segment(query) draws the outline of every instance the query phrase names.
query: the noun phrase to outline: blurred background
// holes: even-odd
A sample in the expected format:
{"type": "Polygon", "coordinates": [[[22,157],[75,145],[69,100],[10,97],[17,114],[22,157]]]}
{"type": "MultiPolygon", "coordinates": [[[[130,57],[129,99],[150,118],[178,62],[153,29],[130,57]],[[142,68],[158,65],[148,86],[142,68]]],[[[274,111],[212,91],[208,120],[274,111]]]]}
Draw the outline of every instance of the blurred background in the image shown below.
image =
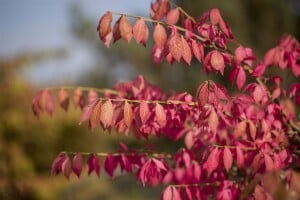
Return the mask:
{"type": "MultiPolygon", "coordinates": [[[[49,176],[52,161],[58,153],[65,150],[72,151],[107,152],[117,150],[119,140],[132,144],[144,145],[145,141],[135,141],[131,138],[125,138],[119,135],[104,133],[100,130],[89,132],[86,125],[77,126],[80,112],[71,108],[67,113],[57,108],[53,117],[43,116],[39,119],[34,118],[31,109],[31,100],[38,89],[48,86],[61,85],[74,85],[103,87],[112,87],[117,81],[133,79],[137,74],[143,74],[150,83],[160,85],[164,91],[174,90],[179,91],[185,90],[194,94],[199,83],[207,79],[215,79],[229,87],[233,87],[220,77],[205,74],[199,63],[195,62],[188,68],[175,64],[171,66],[164,62],[160,65],[154,64],[151,59],[151,44],[146,49],[132,41],[130,45],[121,40],[108,49],[99,41],[96,29],[99,18],[108,10],[144,16],[149,16],[149,8],[151,0],[132,0],[128,1],[110,0],[29,0],[25,1],[9,0],[1,0],[0,5],[0,112],[0,199],[159,199],[161,187],[155,188],[145,188],[135,182],[135,177],[128,175],[122,175],[112,180],[102,173],[100,180],[94,175],[88,178],[85,172],[80,180],[72,176],[69,181],[61,176],[49,176]]],[[[224,19],[232,28],[235,39],[246,46],[252,48],[258,58],[262,58],[265,51],[274,46],[281,35],[285,33],[293,34],[299,41],[300,35],[300,0],[242,0],[222,1],[215,0],[205,1],[176,1],[189,13],[197,18],[206,10],[216,7],[220,9],[224,19]]]]}

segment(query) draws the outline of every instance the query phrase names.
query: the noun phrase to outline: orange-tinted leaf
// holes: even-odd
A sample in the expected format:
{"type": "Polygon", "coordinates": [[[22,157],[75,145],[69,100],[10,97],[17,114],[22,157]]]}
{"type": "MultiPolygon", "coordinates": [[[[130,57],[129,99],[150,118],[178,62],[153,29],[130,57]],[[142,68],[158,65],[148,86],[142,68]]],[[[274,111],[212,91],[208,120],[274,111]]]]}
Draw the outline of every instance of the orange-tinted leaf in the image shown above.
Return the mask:
{"type": "Polygon", "coordinates": [[[208,121],[208,125],[213,132],[215,133],[217,131],[218,123],[219,125],[219,120],[217,115],[215,111],[215,109],[211,109],[210,116],[209,114],[208,121]]]}
{"type": "Polygon", "coordinates": [[[133,35],[137,43],[140,44],[140,43],[144,45],[145,47],[149,36],[149,30],[143,18],[139,18],[136,22],[133,28],[133,35]]]}
{"type": "Polygon", "coordinates": [[[229,148],[227,147],[225,147],[223,153],[223,160],[225,168],[227,171],[228,173],[232,165],[233,159],[233,158],[232,154],[229,148]]]}
{"type": "Polygon", "coordinates": [[[192,48],[194,56],[196,57],[198,61],[202,62],[204,58],[204,49],[203,45],[202,45],[196,41],[194,40],[192,40],[192,48]]]}
{"type": "Polygon", "coordinates": [[[167,13],[166,20],[167,24],[174,25],[178,22],[180,15],[180,13],[179,8],[176,8],[171,10],[167,13]]]}
{"type": "Polygon", "coordinates": [[[244,154],[242,150],[241,151],[240,147],[237,146],[236,148],[237,160],[237,164],[240,169],[244,164],[244,154]]]}
{"type": "Polygon", "coordinates": [[[154,20],[159,20],[163,18],[167,13],[170,9],[170,3],[168,1],[164,0],[158,0],[160,1],[156,1],[152,3],[151,4],[150,14],[151,18],[156,19],[154,20]]]}
{"type": "Polygon", "coordinates": [[[110,128],[111,124],[112,126],[113,116],[113,106],[111,100],[108,100],[101,106],[100,113],[101,111],[100,116],[100,120],[103,128],[105,129],[110,128]]]}
{"type": "Polygon", "coordinates": [[[120,26],[120,21],[122,17],[122,15],[116,22],[113,28],[113,36],[114,42],[119,41],[117,40],[121,39],[120,26]]]}
{"type": "Polygon", "coordinates": [[[144,102],[146,101],[141,101],[139,109],[139,115],[142,123],[145,124],[145,122],[149,119],[150,115],[150,111],[149,108],[148,103],[144,102]]]}
{"type": "Polygon", "coordinates": [[[212,52],[210,60],[211,65],[215,70],[220,71],[220,72],[223,76],[224,72],[225,65],[224,60],[224,59],[221,53],[215,50],[215,51],[212,52]]]}
{"type": "Polygon", "coordinates": [[[176,31],[175,33],[171,35],[168,41],[167,46],[168,44],[168,49],[173,58],[178,62],[180,62],[180,60],[182,56],[183,46],[181,38],[176,31]]]}
{"type": "Polygon", "coordinates": [[[157,103],[155,107],[155,112],[156,120],[162,129],[163,128],[165,127],[167,122],[165,110],[164,110],[163,106],[157,103]]]}
{"type": "Polygon", "coordinates": [[[256,138],[256,130],[257,132],[255,124],[250,120],[248,121],[249,127],[250,135],[253,140],[257,139],[256,138]]]}
{"type": "Polygon", "coordinates": [[[157,23],[155,27],[153,32],[153,36],[154,42],[158,48],[163,48],[167,40],[167,34],[165,29],[161,24],[157,23]]]}
{"type": "Polygon", "coordinates": [[[126,101],[125,100],[124,107],[124,121],[127,127],[131,127],[131,126],[133,119],[133,111],[131,105],[126,101]]]}
{"type": "Polygon", "coordinates": [[[266,171],[273,171],[274,169],[274,163],[272,159],[268,154],[264,154],[265,166],[266,171]]]}
{"type": "Polygon", "coordinates": [[[132,32],[132,27],[128,19],[123,15],[123,17],[122,15],[120,21],[119,25],[120,35],[123,39],[129,43],[131,40],[133,35],[132,32]]]}
{"type": "Polygon", "coordinates": [[[66,111],[68,110],[69,102],[69,97],[68,93],[65,89],[61,88],[58,93],[58,102],[61,107],[62,108],[66,111]]]}
{"type": "Polygon", "coordinates": [[[192,58],[192,54],[191,49],[188,43],[184,38],[185,37],[181,36],[182,44],[182,57],[185,62],[189,65],[190,65],[192,58]]]}
{"type": "Polygon", "coordinates": [[[197,90],[197,96],[198,104],[203,107],[208,101],[209,93],[209,88],[208,81],[206,81],[200,85],[197,90]]]}
{"type": "Polygon", "coordinates": [[[54,108],[54,99],[52,93],[48,90],[50,89],[45,89],[41,92],[39,100],[39,107],[41,111],[45,111],[50,115],[52,115],[54,108]]]}
{"type": "Polygon", "coordinates": [[[80,87],[77,87],[73,92],[73,101],[75,109],[77,109],[79,106],[82,110],[83,109],[85,102],[84,98],[83,93],[80,87]]]}
{"type": "Polygon", "coordinates": [[[100,122],[101,110],[101,101],[97,101],[96,105],[93,107],[90,117],[90,128],[93,129],[97,127],[100,122]]]}
{"type": "Polygon", "coordinates": [[[97,29],[98,30],[100,39],[104,42],[107,47],[109,47],[110,43],[112,39],[112,31],[111,27],[112,17],[112,13],[108,11],[107,13],[100,18],[99,23],[97,29]]]}
{"type": "Polygon", "coordinates": [[[235,138],[238,138],[242,136],[246,133],[246,129],[247,121],[246,120],[239,122],[235,127],[234,132],[233,134],[235,138]]]}

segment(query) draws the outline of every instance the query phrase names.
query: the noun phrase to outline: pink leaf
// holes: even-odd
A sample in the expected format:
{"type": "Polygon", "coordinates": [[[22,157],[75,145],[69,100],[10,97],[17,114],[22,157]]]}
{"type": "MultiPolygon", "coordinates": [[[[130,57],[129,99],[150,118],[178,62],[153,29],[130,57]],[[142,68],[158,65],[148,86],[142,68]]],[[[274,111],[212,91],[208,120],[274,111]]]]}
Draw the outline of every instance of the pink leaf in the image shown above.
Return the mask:
{"type": "Polygon", "coordinates": [[[209,88],[208,81],[206,81],[200,85],[197,90],[197,94],[198,104],[203,107],[208,101],[209,93],[209,88]]]}
{"type": "Polygon", "coordinates": [[[240,147],[237,146],[236,148],[237,160],[237,164],[240,169],[244,164],[244,154],[242,150],[241,151],[240,147]]]}
{"type": "Polygon", "coordinates": [[[268,154],[264,154],[264,158],[265,162],[266,171],[273,171],[274,169],[274,163],[272,159],[268,154]]]}
{"type": "Polygon", "coordinates": [[[119,27],[120,35],[123,39],[129,43],[131,40],[133,35],[132,31],[132,27],[128,19],[123,15],[122,15],[119,23],[119,27]]]}
{"type": "Polygon", "coordinates": [[[98,98],[98,93],[96,92],[92,89],[90,89],[88,93],[88,103],[90,104],[97,100],[98,98]]]}
{"type": "Polygon", "coordinates": [[[217,115],[215,111],[215,109],[211,109],[210,116],[209,114],[208,121],[208,125],[213,132],[215,133],[217,131],[218,123],[219,125],[219,120],[217,115]]]}
{"type": "Polygon", "coordinates": [[[206,162],[205,163],[205,167],[208,173],[208,175],[209,177],[211,173],[216,169],[217,169],[219,162],[219,152],[218,148],[214,148],[210,153],[206,162]]]}
{"type": "Polygon", "coordinates": [[[224,59],[221,53],[215,50],[213,50],[211,56],[210,61],[212,68],[218,71],[223,75],[224,74],[224,70],[225,66],[224,59]]]}
{"type": "Polygon", "coordinates": [[[126,125],[128,128],[132,126],[131,125],[133,120],[133,111],[131,105],[126,101],[125,100],[124,107],[124,121],[126,125]]]}
{"type": "Polygon", "coordinates": [[[146,104],[146,102],[142,100],[140,104],[139,111],[139,115],[142,123],[145,124],[146,122],[149,118],[151,113],[150,112],[149,107],[147,102],[146,104]]]}
{"type": "Polygon", "coordinates": [[[89,119],[92,113],[95,106],[98,102],[99,101],[97,101],[93,102],[93,103],[86,106],[84,108],[80,117],[80,121],[79,124],[80,124],[89,119]]]}
{"type": "Polygon", "coordinates": [[[185,38],[182,35],[181,39],[182,43],[182,57],[185,62],[189,65],[190,65],[192,58],[192,54],[191,49],[185,38]]]}
{"type": "Polygon", "coordinates": [[[247,122],[248,121],[244,120],[240,122],[235,126],[233,135],[234,135],[235,138],[237,138],[241,137],[246,134],[246,130],[247,122]]]}
{"type": "Polygon", "coordinates": [[[81,107],[79,108],[83,109],[85,102],[84,98],[83,93],[80,87],[76,87],[78,88],[74,89],[73,94],[73,101],[75,109],[77,109],[77,107],[81,107]]]}
{"type": "Polygon", "coordinates": [[[214,25],[215,25],[219,23],[219,22],[222,18],[220,13],[218,9],[215,8],[215,9],[210,10],[210,20],[213,26],[214,25]]]}
{"type": "Polygon", "coordinates": [[[104,129],[110,128],[111,124],[112,126],[113,116],[113,106],[111,100],[107,100],[101,107],[100,116],[100,120],[102,125],[104,129]]]}
{"type": "Polygon", "coordinates": [[[170,10],[167,15],[166,18],[166,20],[167,24],[171,25],[175,25],[178,21],[180,16],[180,12],[178,8],[177,8],[170,10]]]}
{"type": "Polygon", "coordinates": [[[232,154],[229,148],[227,147],[225,147],[223,153],[223,160],[225,168],[227,171],[228,173],[232,165],[233,159],[233,158],[232,154]]]}
{"type": "Polygon", "coordinates": [[[155,107],[155,112],[156,120],[162,129],[163,128],[166,126],[167,120],[165,111],[162,105],[161,105],[157,103],[155,107]]]}
{"type": "Polygon", "coordinates": [[[97,29],[98,33],[99,31],[99,36],[100,38],[105,44],[108,48],[110,45],[110,43],[112,39],[112,31],[111,27],[112,17],[112,13],[108,11],[105,15],[103,15],[99,21],[99,22],[97,29]]]}
{"type": "Polygon", "coordinates": [[[202,62],[204,58],[204,49],[203,45],[202,45],[196,41],[195,40],[191,40],[192,42],[192,50],[195,57],[196,57],[198,61],[202,62]]]}
{"type": "Polygon", "coordinates": [[[58,102],[61,107],[62,108],[66,111],[68,110],[69,102],[69,97],[68,93],[65,89],[61,88],[58,93],[58,102]]]}
{"type": "Polygon", "coordinates": [[[136,22],[133,28],[133,35],[137,43],[140,44],[140,43],[144,45],[145,47],[149,36],[149,30],[143,18],[139,18],[136,22]]]}
{"type": "Polygon", "coordinates": [[[77,154],[73,157],[72,166],[73,171],[77,176],[79,178],[81,174],[82,168],[82,161],[83,159],[81,153],[75,153],[77,154]]]}
{"type": "Polygon", "coordinates": [[[167,40],[167,34],[165,29],[161,24],[157,23],[155,27],[153,32],[153,36],[154,42],[159,49],[163,48],[167,40]]]}
{"type": "Polygon", "coordinates": [[[239,90],[242,88],[246,81],[246,74],[243,68],[241,67],[240,67],[238,72],[236,82],[239,90]]]}
{"type": "Polygon", "coordinates": [[[72,171],[71,162],[69,156],[66,156],[66,157],[61,166],[63,175],[67,178],[69,179],[70,175],[72,171]]]}

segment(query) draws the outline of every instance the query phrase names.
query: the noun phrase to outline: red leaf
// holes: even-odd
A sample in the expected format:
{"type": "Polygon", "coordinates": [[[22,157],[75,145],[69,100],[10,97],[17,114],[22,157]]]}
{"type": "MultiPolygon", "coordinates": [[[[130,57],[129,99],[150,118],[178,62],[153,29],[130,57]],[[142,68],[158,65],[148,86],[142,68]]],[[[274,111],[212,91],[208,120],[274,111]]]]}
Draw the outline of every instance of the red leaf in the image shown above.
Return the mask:
{"type": "Polygon", "coordinates": [[[213,132],[216,133],[219,122],[218,116],[217,115],[215,111],[215,109],[211,109],[210,116],[209,114],[208,121],[208,125],[213,132]]]}
{"type": "Polygon", "coordinates": [[[142,100],[140,104],[139,110],[139,114],[142,124],[145,124],[146,122],[149,118],[151,113],[150,112],[149,107],[147,102],[146,104],[146,102],[142,100]]]}
{"type": "Polygon", "coordinates": [[[132,32],[132,27],[128,19],[123,15],[122,14],[119,25],[120,35],[123,39],[129,43],[131,40],[133,35],[132,32]]]}
{"type": "Polygon", "coordinates": [[[233,158],[232,154],[229,148],[227,147],[225,147],[223,153],[223,160],[225,168],[227,171],[228,173],[232,165],[233,159],[233,158]]]}
{"type": "Polygon", "coordinates": [[[210,10],[210,20],[213,26],[214,25],[215,25],[219,23],[220,19],[222,19],[221,15],[218,9],[215,8],[215,9],[210,10]]]}
{"type": "Polygon", "coordinates": [[[240,67],[238,72],[236,82],[239,90],[242,88],[246,81],[246,74],[243,68],[241,67],[240,67]]]}
{"type": "Polygon", "coordinates": [[[113,106],[111,100],[107,100],[101,107],[100,112],[100,120],[103,128],[106,129],[111,127],[113,119],[113,106]]]}
{"type": "Polygon", "coordinates": [[[205,167],[208,173],[208,175],[209,177],[211,173],[216,169],[217,169],[219,162],[219,152],[218,148],[214,148],[210,153],[206,162],[205,163],[205,167]]]}
{"type": "Polygon", "coordinates": [[[198,104],[203,107],[208,101],[209,93],[209,88],[208,81],[206,81],[200,85],[197,90],[197,96],[198,104]]]}
{"type": "Polygon", "coordinates": [[[171,25],[175,25],[178,21],[180,16],[180,12],[178,8],[177,8],[170,10],[167,15],[166,18],[166,20],[167,24],[171,25]]]}
{"type": "Polygon", "coordinates": [[[101,102],[99,99],[93,108],[90,116],[90,124],[89,124],[91,129],[93,129],[97,127],[100,122],[101,112],[101,102]]]}
{"type": "Polygon", "coordinates": [[[240,147],[237,146],[236,148],[237,160],[237,164],[240,169],[243,165],[244,163],[244,154],[242,150],[241,151],[240,147]]]}
{"type": "Polygon", "coordinates": [[[182,57],[185,62],[189,65],[190,65],[192,58],[192,54],[191,49],[189,45],[183,36],[181,36],[182,46],[182,57]]]}
{"type": "Polygon", "coordinates": [[[155,114],[157,123],[160,125],[160,128],[164,128],[165,127],[167,122],[165,110],[164,110],[163,106],[157,103],[155,107],[155,114]]]}
{"type": "Polygon", "coordinates": [[[211,65],[215,70],[220,71],[220,72],[223,76],[224,73],[224,70],[225,66],[224,59],[221,53],[215,50],[214,50],[211,55],[210,61],[211,65]]]}
{"type": "Polygon", "coordinates": [[[196,41],[195,40],[191,40],[192,42],[192,48],[194,56],[196,57],[198,61],[202,62],[204,59],[204,49],[203,45],[202,45],[196,41]]]}
{"type": "Polygon", "coordinates": [[[75,109],[77,109],[77,107],[81,107],[79,108],[83,109],[85,102],[84,98],[83,93],[80,87],[77,87],[73,92],[73,101],[75,109]]]}
{"type": "Polygon", "coordinates": [[[114,174],[114,170],[116,169],[117,165],[117,164],[113,156],[111,155],[109,155],[105,158],[104,163],[104,168],[108,175],[112,177],[114,174]]]}
{"type": "Polygon", "coordinates": [[[112,39],[112,31],[111,27],[112,17],[112,13],[108,11],[107,13],[100,18],[99,23],[97,29],[98,30],[100,39],[104,42],[107,47],[109,47],[112,39]]]}
{"type": "Polygon", "coordinates": [[[128,128],[132,126],[131,125],[133,120],[133,111],[131,105],[126,101],[125,100],[124,107],[124,121],[126,125],[128,128]]]}
{"type": "Polygon", "coordinates": [[[69,102],[69,97],[68,93],[65,89],[61,88],[58,93],[58,102],[61,107],[62,108],[66,111],[68,110],[69,102]]]}
{"type": "Polygon", "coordinates": [[[139,18],[136,22],[133,28],[133,35],[137,43],[140,44],[140,43],[144,45],[145,47],[149,36],[149,30],[143,18],[139,18]]]}
{"type": "Polygon", "coordinates": [[[77,154],[73,157],[72,166],[73,171],[77,176],[79,178],[81,174],[82,168],[82,161],[83,159],[81,153],[75,153],[77,154]]]}
{"type": "Polygon", "coordinates": [[[266,171],[273,171],[274,169],[274,163],[272,159],[268,154],[264,154],[264,158],[265,162],[266,171]]]}
{"type": "Polygon", "coordinates": [[[167,34],[165,29],[161,24],[157,23],[155,27],[153,32],[153,36],[154,42],[159,49],[163,48],[167,40],[167,34]]]}
{"type": "Polygon", "coordinates": [[[100,174],[100,168],[99,159],[95,154],[91,154],[89,157],[87,162],[88,174],[89,176],[94,170],[95,172],[99,178],[100,174]]]}
{"type": "Polygon", "coordinates": [[[235,138],[238,138],[246,134],[246,129],[247,121],[245,120],[240,122],[235,126],[235,128],[233,134],[235,138]]]}

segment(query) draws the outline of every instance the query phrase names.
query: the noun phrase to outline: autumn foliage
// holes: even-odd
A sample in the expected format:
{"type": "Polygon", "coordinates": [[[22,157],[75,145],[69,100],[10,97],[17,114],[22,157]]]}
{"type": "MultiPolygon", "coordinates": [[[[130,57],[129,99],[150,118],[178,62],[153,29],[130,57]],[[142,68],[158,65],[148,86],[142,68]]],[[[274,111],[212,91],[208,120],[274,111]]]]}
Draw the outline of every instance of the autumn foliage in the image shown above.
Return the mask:
{"type": "Polygon", "coordinates": [[[129,148],[121,142],[119,152],[103,153],[62,152],[53,161],[51,172],[55,174],[61,173],[68,178],[73,173],[79,178],[86,163],[88,174],[94,173],[98,176],[105,171],[109,176],[113,177],[117,168],[126,173],[135,173],[137,181],[146,186],[167,185],[161,195],[161,200],[200,199],[280,199],[284,198],[298,199],[300,194],[299,183],[300,178],[299,169],[300,124],[297,118],[297,109],[300,105],[300,83],[285,84],[285,80],[279,75],[270,73],[270,68],[278,68],[282,70],[289,70],[291,75],[300,77],[300,46],[298,41],[290,35],[284,35],[278,42],[276,46],[267,51],[262,60],[257,59],[251,48],[243,46],[235,41],[231,30],[218,9],[213,9],[206,12],[197,20],[190,16],[181,8],[165,0],[157,0],[151,3],[150,18],[139,17],[107,11],[101,18],[97,28],[100,40],[108,47],[122,38],[129,43],[134,39],[137,44],[152,45],[152,57],[154,62],[159,63],[166,61],[171,64],[175,62],[184,62],[187,66],[193,62],[200,62],[207,73],[216,73],[227,78],[236,86],[237,91],[229,93],[225,87],[210,80],[201,83],[194,95],[187,92],[165,93],[158,87],[146,81],[141,75],[132,81],[117,83],[113,89],[81,88],[49,88],[41,90],[32,101],[33,112],[37,117],[43,112],[53,115],[54,107],[54,91],[61,108],[67,111],[70,99],[76,107],[83,109],[78,123],[88,123],[91,130],[100,127],[104,130],[113,131],[141,139],[148,139],[152,136],[159,137],[166,137],[173,141],[184,141],[182,146],[175,152],[162,153],[146,148],[142,151],[129,148]],[[113,25],[113,16],[120,16],[113,25]],[[128,18],[135,19],[134,25],[128,18]],[[153,37],[153,44],[147,40],[153,37]],[[228,47],[229,42],[234,49],[228,47]]]}

